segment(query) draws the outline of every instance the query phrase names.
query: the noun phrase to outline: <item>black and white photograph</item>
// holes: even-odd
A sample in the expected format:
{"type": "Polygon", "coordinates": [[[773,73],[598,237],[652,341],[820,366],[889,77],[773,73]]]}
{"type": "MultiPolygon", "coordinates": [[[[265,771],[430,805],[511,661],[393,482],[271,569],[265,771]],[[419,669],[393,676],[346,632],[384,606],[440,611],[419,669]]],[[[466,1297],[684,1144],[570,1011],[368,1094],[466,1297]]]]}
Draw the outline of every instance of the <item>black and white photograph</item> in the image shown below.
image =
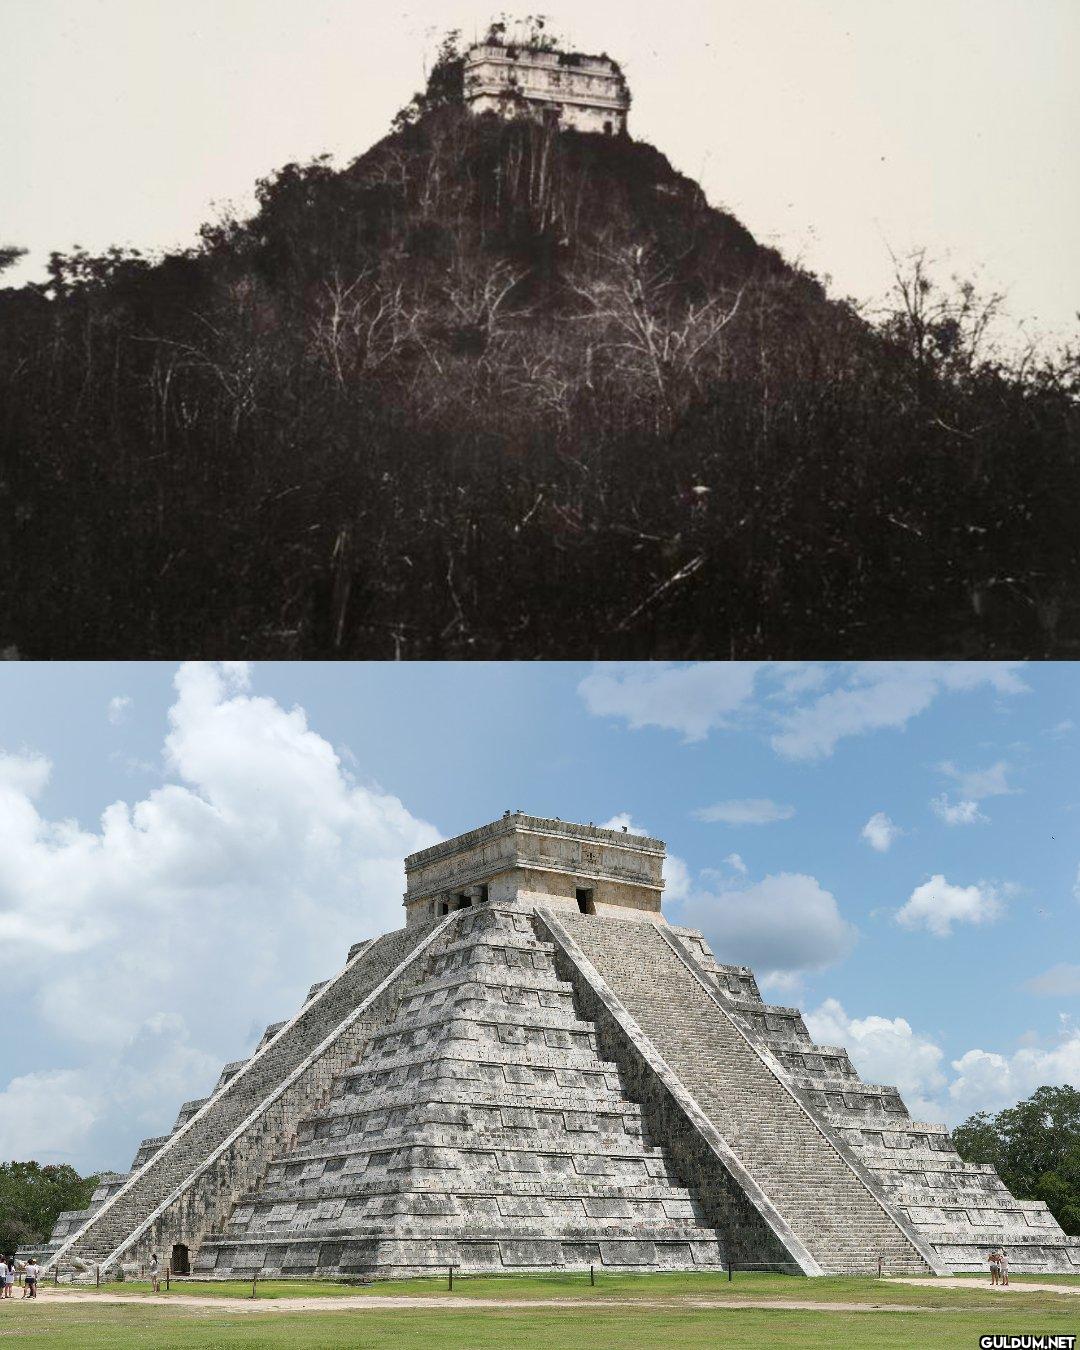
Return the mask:
{"type": "Polygon", "coordinates": [[[5,139],[0,368],[4,446],[1,641],[28,658],[674,659],[1074,657],[1080,644],[1077,428],[1077,10],[1067,0],[899,3],[828,0],[588,4],[520,18],[437,2],[401,9],[340,1],[6,0],[10,35],[0,62],[5,139]]]}

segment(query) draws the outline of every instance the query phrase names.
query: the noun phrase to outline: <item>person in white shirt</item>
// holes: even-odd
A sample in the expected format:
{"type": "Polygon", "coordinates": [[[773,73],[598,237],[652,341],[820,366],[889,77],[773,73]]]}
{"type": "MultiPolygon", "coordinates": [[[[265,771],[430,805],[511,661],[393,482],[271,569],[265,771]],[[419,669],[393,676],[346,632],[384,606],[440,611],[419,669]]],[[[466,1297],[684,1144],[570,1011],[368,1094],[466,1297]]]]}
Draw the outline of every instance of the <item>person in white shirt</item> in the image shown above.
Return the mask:
{"type": "Polygon", "coordinates": [[[0,1298],[5,1296],[7,1285],[8,1267],[6,1258],[0,1254],[0,1298]]]}
{"type": "Polygon", "coordinates": [[[23,1298],[37,1298],[37,1285],[40,1272],[40,1266],[32,1256],[24,1268],[24,1281],[23,1298]]]}
{"type": "Polygon", "coordinates": [[[156,1252],[151,1255],[149,1271],[153,1292],[156,1294],[160,1293],[160,1268],[158,1258],[156,1252]]]}

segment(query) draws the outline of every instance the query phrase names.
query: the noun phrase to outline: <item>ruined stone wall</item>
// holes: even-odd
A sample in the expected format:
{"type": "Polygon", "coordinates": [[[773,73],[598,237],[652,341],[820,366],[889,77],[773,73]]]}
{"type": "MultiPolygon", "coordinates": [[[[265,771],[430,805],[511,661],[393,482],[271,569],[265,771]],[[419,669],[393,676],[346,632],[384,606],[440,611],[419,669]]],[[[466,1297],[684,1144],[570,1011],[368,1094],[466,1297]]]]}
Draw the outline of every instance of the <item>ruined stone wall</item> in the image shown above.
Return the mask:
{"type": "Polygon", "coordinates": [[[175,1134],[157,1142],[153,1155],[50,1259],[86,1267],[104,1265],[124,1254],[133,1257],[143,1254],[142,1236],[162,1247],[178,1241],[194,1248],[207,1228],[227,1214],[237,1187],[252,1184],[252,1173],[280,1133],[294,1127],[310,1101],[327,1088],[342,1055],[356,1052],[356,1037],[343,1025],[406,956],[425,940],[435,926],[394,932],[363,948],[356,959],[226,1083],[175,1134]],[[319,1054],[321,1045],[338,1027],[343,1029],[340,1038],[319,1054]]]}
{"type": "MultiPolygon", "coordinates": [[[[261,1178],[274,1154],[294,1142],[300,1122],[328,1101],[334,1081],[359,1060],[373,1032],[393,1019],[397,1006],[421,978],[419,966],[414,967],[365,1004],[363,1015],[348,1024],[325,1050],[290,1078],[286,1087],[266,1101],[238,1135],[203,1168],[124,1251],[124,1259],[145,1264],[151,1252],[169,1251],[174,1243],[184,1243],[194,1255],[207,1234],[224,1225],[239,1198],[261,1178]]],[[[409,944],[400,940],[393,955],[405,961],[428,945],[421,940],[410,953],[409,944]]]]}
{"type": "Polygon", "coordinates": [[[616,1064],[627,1095],[642,1105],[643,1117],[650,1136],[663,1143],[684,1183],[692,1189],[710,1225],[716,1229],[724,1249],[725,1262],[772,1269],[785,1273],[819,1273],[817,1266],[795,1238],[781,1226],[783,1236],[772,1227],[748,1193],[755,1189],[744,1174],[737,1175],[695,1118],[694,1105],[646,1041],[636,1037],[586,968],[569,935],[540,915],[541,929],[555,939],[555,968],[560,977],[571,984],[581,1015],[595,1026],[600,1054],[616,1064]]]}
{"type": "Polygon", "coordinates": [[[630,98],[626,82],[617,65],[607,57],[481,43],[467,53],[465,76],[466,97],[473,111],[512,115],[526,111],[541,117],[546,112],[558,117],[561,126],[594,133],[614,135],[625,132],[630,98]]]}
{"type": "Polygon", "coordinates": [[[576,890],[588,889],[596,912],[626,910],[637,916],[659,918],[665,848],[661,841],[612,830],[513,813],[480,829],[411,855],[406,860],[407,887],[405,901],[408,923],[422,922],[456,908],[463,893],[475,904],[483,896],[493,903],[548,902],[577,909],[576,890]]]}

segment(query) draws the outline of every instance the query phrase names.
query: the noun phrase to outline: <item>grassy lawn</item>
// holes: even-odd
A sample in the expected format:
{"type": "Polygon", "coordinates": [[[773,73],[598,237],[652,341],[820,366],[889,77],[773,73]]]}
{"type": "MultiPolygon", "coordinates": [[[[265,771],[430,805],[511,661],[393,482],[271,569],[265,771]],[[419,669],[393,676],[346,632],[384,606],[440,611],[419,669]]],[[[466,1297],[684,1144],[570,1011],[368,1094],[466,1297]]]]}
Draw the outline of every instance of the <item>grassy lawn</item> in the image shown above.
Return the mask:
{"type": "MultiPolygon", "coordinates": [[[[587,1274],[487,1277],[455,1277],[454,1298],[460,1298],[619,1301],[715,1299],[784,1299],[962,1309],[997,1307],[991,1300],[1003,1297],[989,1289],[988,1280],[973,1276],[972,1290],[945,1287],[915,1286],[856,1277],[797,1278],[765,1273],[737,1273],[730,1283],[725,1274],[677,1272],[642,1275],[599,1272],[592,1288],[587,1274]]],[[[290,1297],[354,1296],[361,1300],[372,1295],[418,1296],[447,1295],[447,1281],[444,1277],[393,1281],[361,1286],[325,1281],[262,1280],[255,1288],[258,1301],[290,1297]]],[[[252,1284],[240,1281],[204,1282],[186,1280],[172,1283],[171,1293],[250,1300],[252,1284]]],[[[1080,1315],[1080,1302],[1071,1294],[1056,1295],[1016,1288],[1008,1292],[1009,1307],[1018,1312],[1060,1306],[1064,1310],[1074,1307],[1080,1315]]],[[[102,1286],[102,1292],[150,1294],[150,1283],[129,1281],[102,1286]]]]}
{"type": "Polygon", "coordinates": [[[599,1350],[658,1345],[680,1350],[723,1343],[743,1347],[793,1347],[827,1350],[843,1345],[875,1350],[909,1350],[913,1346],[972,1348],[985,1332],[1068,1332],[1077,1330],[1077,1317],[1045,1312],[1036,1318],[1009,1310],[990,1314],[961,1310],[921,1313],[850,1313],[669,1309],[513,1311],[500,1309],[402,1312],[278,1312],[220,1313],[212,1309],[110,1305],[91,1298],[80,1304],[50,1305],[44,1296],[38,1303],[0,1308],[0,1339],[18,1348],[43,1346],[55,1350],[99,1350],[104,1347],[191,1350],[218,1350],[222,1347],[257,1347],[261,1350],[338,1350],[344,1346],[392,1346],[397,1350],[431,1350],[432,1345],[467,1350],[526,1350],[541,1344],[547,1350],[599,1350]]]}
{"type": "MultiPolygon", "coordinates": [[[[1048,1275],[1026,1274],[1015,1274],[1010,1272],[1010,1284],[1037,1282],[1070,1285],[1080,1285],[1080,1274],[1056,1274],[1048,1275]]],[[[963,1274],[952,1277],[988,1284],[990,1280],[988,1274],[963,1274]]]]}

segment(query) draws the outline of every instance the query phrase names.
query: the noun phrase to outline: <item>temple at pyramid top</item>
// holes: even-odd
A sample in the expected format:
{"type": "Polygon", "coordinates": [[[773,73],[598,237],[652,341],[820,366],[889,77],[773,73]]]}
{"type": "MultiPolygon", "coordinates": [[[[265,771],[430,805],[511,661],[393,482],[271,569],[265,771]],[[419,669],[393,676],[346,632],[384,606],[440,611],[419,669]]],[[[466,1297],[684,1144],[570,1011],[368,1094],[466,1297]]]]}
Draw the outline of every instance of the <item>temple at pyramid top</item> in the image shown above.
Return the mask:
{"type": "Polygon", "coordinates": [[[627,82],[618,63],[605,55],[561,51],[537,41],[516,43],[492,37],[470,48],[465,57],[465,97],[473,113],[493,112],[503,116],[524,115],[580,131],[612,135],[625,134],[631,99],[627,82]]]}
{"type": "Polygon", "coordinates": [[[408,927],[480,903],[538,902],[559,910],[660,922],[665,848],[663,841],[625,832],[508,811],[501,819],[405,858],[407,885],[404,902],[408,927]]]}
{"type": "Polygon", "coordinates": [[[842,1047],[815,1043],[798,1009],[764,1002],[751,969],[718,960],[702,932],[670,923],[661,914],[663,843],[629,833],[509,812],[500,819],[407,858],[406,926],[350,944],[343,968],[312,987],[299,1010],[269,1026],[247,1057],[228,1062],[206,1096],[181,1103],[171,1132],[142,1140],[128,1172],[105,1174],[87,1210],[61,1214],[43,1254],[54,1278],[92,1281],[111,1272],[136,1273],[155,1251],[177,1272],[215,1279],[412,1276],[451,1265],[466,1271],[766,1269],[806,1275],[980,1271],[993,1247],[1005,1247],[1014,1271],[1080,1274],[1080,1239],[1065,1235],[1044,1202],[1014,1197],[991,1166],[961,1160],[944,1125],[913,1119],[896,1087],[864,1081],[842,1047]]]}

